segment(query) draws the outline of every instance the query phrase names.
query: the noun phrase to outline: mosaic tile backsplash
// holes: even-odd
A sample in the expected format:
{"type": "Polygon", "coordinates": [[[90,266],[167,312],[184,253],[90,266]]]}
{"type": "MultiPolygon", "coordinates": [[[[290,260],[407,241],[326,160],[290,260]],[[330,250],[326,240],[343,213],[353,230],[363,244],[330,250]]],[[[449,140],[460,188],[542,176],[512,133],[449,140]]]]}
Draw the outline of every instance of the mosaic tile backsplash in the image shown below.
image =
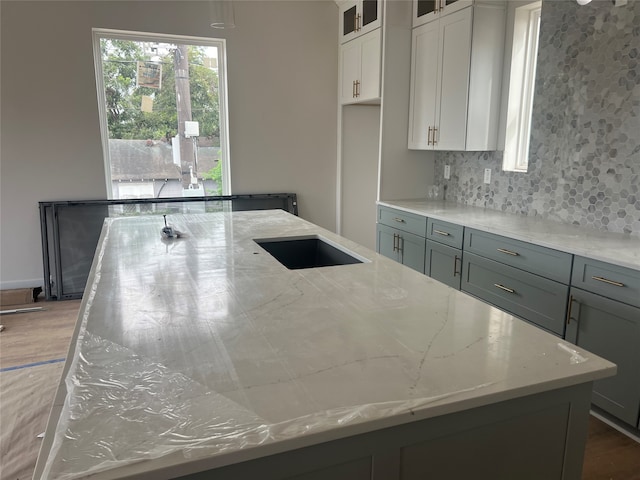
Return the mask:
{"type": "Polygon", "coordinates": [[[446,200],[526,215],[538,215],[550,219],[605,230],[640,236],[640,0],[630,0],[627,6],[615,7],[610,0],[595,0],[585,6],[580,6],[573,0],[545,0],[543,4],[530,150],[529,171],[525,173],[502,172],[502,152],[440,152],[436,154],[435,179],[446,187],[446,200]],[[492,168],[491,184],[483,184],[484,168],[492,168]],[[444,164],[451,165],[451,180],[443,180],[444,164]]]}

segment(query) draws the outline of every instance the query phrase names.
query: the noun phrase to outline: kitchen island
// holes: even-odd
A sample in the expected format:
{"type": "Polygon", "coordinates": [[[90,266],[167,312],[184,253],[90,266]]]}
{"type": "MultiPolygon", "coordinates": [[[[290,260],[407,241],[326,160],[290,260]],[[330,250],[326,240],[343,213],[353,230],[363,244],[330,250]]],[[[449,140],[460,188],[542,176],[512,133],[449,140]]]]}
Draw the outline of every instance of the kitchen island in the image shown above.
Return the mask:
{"type": "Polygon", "coordinates": [[[170,239],[161,238],[161,216],[107,219],[97,249],[63,376],[55,399],[36,469],[34,479],[201,478],[391,479],[396,478],[546,478],[580,479],[592,381],[615,374],[615,365],[505,313],[282,210],[181,215],[166,218],[184,236],[170,239]],[[283,237],[321,240],[355,259],[353,264],[288,269],[254,240],[274,241],[283,237]]]}

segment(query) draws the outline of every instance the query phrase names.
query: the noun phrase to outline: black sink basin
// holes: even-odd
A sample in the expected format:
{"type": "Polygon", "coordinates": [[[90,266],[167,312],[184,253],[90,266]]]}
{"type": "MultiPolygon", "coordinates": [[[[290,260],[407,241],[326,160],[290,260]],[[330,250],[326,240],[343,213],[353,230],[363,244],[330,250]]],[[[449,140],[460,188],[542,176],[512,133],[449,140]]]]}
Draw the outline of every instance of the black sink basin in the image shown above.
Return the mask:
{"type": "Polygon", "coordinates": [[[364,263],[362,260],[329,243],[325,240],[317,236],[307,236],[303,237],[287,237],[272,239],[254,239],[254,241],[269,253],[288,269],[300,269],[353,264],[364,263]]]}

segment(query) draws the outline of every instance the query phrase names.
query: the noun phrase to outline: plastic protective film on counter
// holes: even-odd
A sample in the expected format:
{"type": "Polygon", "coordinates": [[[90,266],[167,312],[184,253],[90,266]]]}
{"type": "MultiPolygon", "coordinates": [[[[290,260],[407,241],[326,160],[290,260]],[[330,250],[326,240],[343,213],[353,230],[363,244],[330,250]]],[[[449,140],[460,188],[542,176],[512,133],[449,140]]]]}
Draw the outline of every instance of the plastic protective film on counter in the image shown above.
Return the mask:
{"type": "MultiPolygon", "coordinates": [[[[467,398],[482,389],[494,390],[518,365],[515,358],[507,369],[508,355],[528,355],[526,342],[506,350],[515,337],[504,328],[534,328],[516,325],[508,315],[493,311],[493,333],[475,329],[479,321],[471,315],[458,315],[457,326],[449,313],[473,301],[443,286],[435,286],[434,299],[427,299],[437,312],[429,323],[421,315],[420,324],[389,314],[412,302],[410,292],[421,278],[401,271],[395,279],[395,266],[388,262],[349,269],[344,267],[288,271],[252,242],[256,236],[271,237],[281,234],[307,234],[319,228],[286,213],[241,212],[168,217],[184,238],[161,239],[162,217],[106,220],[84,299],[75,352],[65,380],[67,393],[42,479],[70,479],[172,454],[185,461],[218,455],[387,417],[404,416],[408,422],[413,411],[450,399],[467,398]],[[503,341],[486,356],[487,344],[497,339],[503,341]],[[363,272],[363,277],[353,277],[351,272],[363,272]],[[475,362],[475,353],[487,357],[475,362]],[[458,363],[451,363],[455,355],[462,357],[458,363]],[[350,295],[337,296],[347,288],[350,295]]],[[[576,363],[577,353],[564,351],[555,344],[537,357],[542,368],[557,372],[558,358],[564,358],[567,368],[576,363]]]]}

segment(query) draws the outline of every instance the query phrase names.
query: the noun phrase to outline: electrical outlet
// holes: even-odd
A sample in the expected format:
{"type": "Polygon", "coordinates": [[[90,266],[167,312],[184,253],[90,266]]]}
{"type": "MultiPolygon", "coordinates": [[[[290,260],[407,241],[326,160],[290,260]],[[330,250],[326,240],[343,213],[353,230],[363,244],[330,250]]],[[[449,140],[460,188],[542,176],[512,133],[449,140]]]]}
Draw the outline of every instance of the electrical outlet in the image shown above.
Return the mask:
{"type": "Polygon", "coordinates": [[[451,172],[450,165],[445,165],[444,168],[444,179],[450,179],[450,174],[451,172]]]}
{"type": "Polygon", "coordinates": [[[484,183],[486,184],[490,184],[491,180],[491,170],[490,168],[486,168],[485,170],[484,168],[484,183]]]}

